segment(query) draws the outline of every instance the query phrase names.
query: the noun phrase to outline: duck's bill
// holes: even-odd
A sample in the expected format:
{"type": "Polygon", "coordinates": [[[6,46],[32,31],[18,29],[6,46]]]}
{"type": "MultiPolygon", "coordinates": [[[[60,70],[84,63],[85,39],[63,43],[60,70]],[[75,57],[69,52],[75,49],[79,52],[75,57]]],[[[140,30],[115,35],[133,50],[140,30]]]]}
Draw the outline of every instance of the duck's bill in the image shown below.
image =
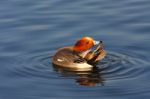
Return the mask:
{"type": "Polygon", "coordinates": [[[104,42],[100,41],[94,41],[94,45],[102,44],[104,42]]]}
{"type": "Polygon", "coordinates": [[[101,41],[94,41],[94,45],[98,45],[100,42],[101,41]]]}

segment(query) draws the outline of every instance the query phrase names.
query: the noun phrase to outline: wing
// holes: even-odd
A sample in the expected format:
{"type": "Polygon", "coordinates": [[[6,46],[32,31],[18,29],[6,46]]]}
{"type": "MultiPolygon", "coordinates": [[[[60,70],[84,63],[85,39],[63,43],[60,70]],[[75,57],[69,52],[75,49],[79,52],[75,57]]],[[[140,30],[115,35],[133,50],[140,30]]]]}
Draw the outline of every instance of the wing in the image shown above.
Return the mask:
{"type": "Polygon", "coordinates": [[[54,56],[53,59],[53,63],[57,63],[57,65],[60,65],[65,64],[63,65],[68,64],[66,65],[73,63],[81,63],[82,62],[83,63],[87,61],[84,59],[76,53],[68,49],[61,49],[63,50],[59,50],[54,56]]]}

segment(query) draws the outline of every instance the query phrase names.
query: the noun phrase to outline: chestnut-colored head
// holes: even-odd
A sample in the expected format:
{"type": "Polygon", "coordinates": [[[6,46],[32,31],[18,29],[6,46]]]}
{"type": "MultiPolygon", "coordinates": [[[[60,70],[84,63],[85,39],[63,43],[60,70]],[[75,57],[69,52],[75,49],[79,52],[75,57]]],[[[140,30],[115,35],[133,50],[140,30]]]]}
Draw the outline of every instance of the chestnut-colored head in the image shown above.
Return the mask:
{"type": "Polygon", "coordinates": [[[94,45],[94,39],[90,37],[84,37],[82,38],[76,42],[74,46],[74,50],[77,52],[82,52],[87,50],[93,47],[94,45]]]}

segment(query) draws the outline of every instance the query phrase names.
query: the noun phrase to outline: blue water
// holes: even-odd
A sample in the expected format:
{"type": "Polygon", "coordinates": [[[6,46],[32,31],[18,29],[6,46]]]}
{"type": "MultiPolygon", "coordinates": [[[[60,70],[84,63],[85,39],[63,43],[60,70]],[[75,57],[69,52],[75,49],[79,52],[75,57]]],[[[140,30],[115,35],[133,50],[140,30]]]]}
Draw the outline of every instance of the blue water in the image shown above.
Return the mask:
{"type": "Polygon", "coordinates": [[[0,3],[0,72],[0,99],[101,99],[149,99],[150,95],[150,59],[149,54],[150,48],[149,44],[150,44],[150,0],[75,0],[1,0],[0,3]],[[87,35],[92,37],[97,40],[103,40],[107,54],[106,58],[98,64],[94,72],[77,73],[61,70],[52,66],[51,59],[57,49],[64,46],[73,45],[77,39],[87,35]]]}

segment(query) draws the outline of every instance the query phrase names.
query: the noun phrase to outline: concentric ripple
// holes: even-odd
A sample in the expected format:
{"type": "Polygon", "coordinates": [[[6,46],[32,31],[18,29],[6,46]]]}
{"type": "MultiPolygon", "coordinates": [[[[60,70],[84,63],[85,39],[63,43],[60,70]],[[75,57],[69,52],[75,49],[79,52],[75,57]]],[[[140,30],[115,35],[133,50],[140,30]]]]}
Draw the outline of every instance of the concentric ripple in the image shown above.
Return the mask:
{"type": "MultiPolygon", "coordinates": [[[[113,52],[108,52],[108,53],[104,60],[103,60],[96,66],[98,67],[97,70],[104,78],[108,80],[121,79],[127,79],[137,77],[143,74],[146,68],[147,67],[143,67],[143,65],[146,66],[148,65],[148,63],[144,61],[137,58],[135,58],[125,55],[113,52]]],[[[25,58],[21,60],[20,63],[21,66],[16,66],[15,70],[13,71],[17,72],[21,72],[20,73],[19,75],[30,76],[32,75],[37,76],[45,76],[52,77],[52,75],[53,74],[54,77],[58,77],[55,74],[55,72],[51,62],[51,59],[53,55],[53,53],[46,52],[44,53],[38,54],[36,55],[28,56],[28,54],[20,57],[24,57],[25,58]],[[25,65],[24,66],[24,61],[27,64],[25,65]],[[49,73],[53,73],[51,74],[49,73]]],[[[76,72],[76,74],[89,74],[89,72],[76,72]]],[[[70,72],[67,76],[71,75],[70,72]]],[[[66,71],[66,75],[67,73],[69,71],[66,71]]],[[[91,72],[90,73],[91,75],[91,72]]]]}
{"type": "Polygon", "coordinates": [[[30,77],[45,78],[49,78],[53,79],[53,78],[55,79],[56,77],[54,72],[51,66],[50,67],[50,62],[51,54],[48,52],[45,52],[41,53],[37,53],[30,55],[30,53],[28,53],[24,55],[19,56],[19,60],[13,62],[13,63],[15,66],[11,72],[9,73],[13,72],[13,74],[16,74],[18,76],[30,77]]]}
{"type": "Polygon", "coordinates": [[[53,57],[54,51],[49,52],[37,53],[30,55],[29,56],[30,53],[21,56],[20,61],[19,61],[16,63],[21,65],[16,65],[10,73],[12,72],[18,76],[29,77],[33,77],[51,79],[75,79],[78,81],[75,81],[81,85],[87,80],[90,81],[90,85],[92,81],[92,85],[93,83],[93,82],[97,84],[100,83],[102,84],[110,80],[115,80],[128,79],[137,78],[141,76],[145,73],[148,63],[144,61],[137,58],[131,57],[127,55],[122,54],[113,52],[108,52],[107,56],[100,62],[94,70],[95,71],[87,72],[76,72],[66,71],[61,69],[55,68],[52,66],[51,59],[53,57]],[[143,66],[144,64],[144,68],[143,66]]]}
{"type": "MultiPolygon", "coordinates": [[[[105,59],[100,62],[94,70],[95,71],[87,72],[79,72],[63,71],[62,69],[54,68],[52,65],[51,60],[53,56],[54,52],[55,51],[45,51],[47,52],[37,53],[29,53],[19,56],[20,60],[13,63],[15,67],[11,68],[8,75],[10,76],[11,74],[16,75],[16,79],[19,78],[32,78],[42,80],[44,80],[44,86],[46,86],[50,83],[54,88],[57,88],[53,91],[58,91],[57,89],[58,85],[64,91],[66,86],[67,87],[66,91],[69,91],[72,95],[76,91],[81,90],[80,87],[71,87],[73,82],[74,84],[85,86],[108,86],[106,87],[101,87],[95,90],[92,90],[92,91],[95,94],[91,94],[91,96],[96,96],[94,95],[101,96],[107,94],[108,96],[113,94],[114,95],[131,95],[137,93],[145,92],[146,93],[150,91],[148,86],[147,85],[145,81],[146,85],[142,85],[138,88],[138,84],[133,84],[134,79],[139,81],[139,83],[141,79],[145,79],[143,75],[148,72],[146,71],[148,64],[146,61],[145,61],[138,58],[132,57],[131,56],[119,53],[113,52],[108,51],[108,53],[105,59]],[[97,93],[98,90],[101,91],[101,94],[97,93]],[[119,89],[121,92],[120,94],[118,91],[119,89]],[[126,80],[126,82],[122,81],[126,80]]],[[[86,91],[91,91],[91,90],[92,89],[86,89],[86,91]]],[[[87,95],[82,95],[85,96],[87,95]]]]}
{"type": "Polygon", "coordinates": [[[145,61],[137,58],[122,54],[113,52],[109,52],[105,59],[103,61],[99,63],[98,67],[100,68],[101,74],[102,74],[106,77],[104,78],[116,80],[119,79],[128,79],[137,77],[142,75],[146,69],[146,66],[148,66],[148,63],[145,61]]]}

